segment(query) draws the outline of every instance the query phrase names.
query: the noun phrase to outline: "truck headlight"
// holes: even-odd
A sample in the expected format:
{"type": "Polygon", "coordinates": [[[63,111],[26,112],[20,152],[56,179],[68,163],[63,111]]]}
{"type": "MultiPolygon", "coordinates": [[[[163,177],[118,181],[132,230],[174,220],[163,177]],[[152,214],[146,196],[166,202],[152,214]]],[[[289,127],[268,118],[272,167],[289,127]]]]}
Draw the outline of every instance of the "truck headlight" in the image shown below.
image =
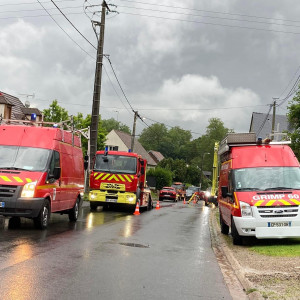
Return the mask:
{"type": "Polygon", "coordinates": [[[240,203],[241,213],[242,217],[250,217],[254,216],[252,214],[252,210],[251,206],[247,203],[240,201],[240,203]]]}
{"type": "Polygon", "coordinates": [[[210,192],[208,191],[205,192],[206,197],[210,197],[210,192]]]}
{"type": "Polygon", "coordinates": [[[37,182],[37,181],[34,182],[26,183],[23,187],[21,195],[22,198],[33,198],[34,196],[36,186],[37,182]]]}

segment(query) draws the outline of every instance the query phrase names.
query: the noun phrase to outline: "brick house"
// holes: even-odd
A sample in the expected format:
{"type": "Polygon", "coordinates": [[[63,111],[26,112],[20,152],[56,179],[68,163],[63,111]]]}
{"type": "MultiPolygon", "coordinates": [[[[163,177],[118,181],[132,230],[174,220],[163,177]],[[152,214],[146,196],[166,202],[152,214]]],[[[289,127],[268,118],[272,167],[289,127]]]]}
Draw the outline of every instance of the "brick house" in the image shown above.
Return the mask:
{"type": "Polygon", "coordinates": [[[34,113],[36,114],[36,120],[38,121],[42,121],[42,114],[40,110],[36,108],[25,107],[25,105],[21,102],[19,98],[0,91],[0,118],[6,119],[19,120],[30,120],[31,118],[31,114],[34,113]]]}

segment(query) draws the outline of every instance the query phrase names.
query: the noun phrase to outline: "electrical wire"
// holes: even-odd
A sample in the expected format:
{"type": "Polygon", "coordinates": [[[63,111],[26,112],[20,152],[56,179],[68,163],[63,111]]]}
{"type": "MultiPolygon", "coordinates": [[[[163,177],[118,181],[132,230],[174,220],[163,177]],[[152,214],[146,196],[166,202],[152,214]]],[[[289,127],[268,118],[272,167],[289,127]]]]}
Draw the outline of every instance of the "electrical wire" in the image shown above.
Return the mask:
{"type": "Polygon", "coordinates": [[[296,32],[286,31],[276,30],[260,28],[251,27],[235,25],[224,24],[207,22],[191,20],[187,20],[171,18],[157,16],[141,14],[125,12],[123,11],[124,12],[120,12],[120,14],[125,14],[129,15],[146,17],[159,19],[175,21],[179,21],[183,22],[192,23],[202,24],[209,25],[225,27],[230,28],[236,28],[250,30],[267,32],[271,32],[282,33],[298,35],[300,34],[300,32],[296,32]]]}
{"type": "Polygon", "coordinates": [[[88,43],[95,49],[98,49],[81,33],[74,25],[61,10],[56,4],[53,0],[51,0],[51,1],[59,11],[71,25],[88,43]]]}
{"type": "Polygon", "coordinates": [[[110,58],[107,56],[105,56],[109,62],[114,75],[123,94],[128,104],[133,112],[135,113],[135,111],[129,101],[122,87],[118,78],[111,62],[110,58]]]}
{"type": "Polygon", "coordinates": [[[268,113],[267,113],[265,118],[258,130],[256,134],[259,135],[265,124],[268,118],[273,105],[274,104],[270,104],[270,107],[268,113]]]}
{"type": "Polygon", "coordinates": [[[246,20],[238,19],[234,19],[226,17],[209,16],[196,14],[192,14],[179,12],[171,11],[167,11],[155,9],[146,8],[134,7],[130,6],[118,5],[118,7],[125,8],[140,10],[144,10],[148,11],[164,13],[171,14],[175,14],[187,16],[198,17],[214,19],[219,19],[224,20],[235,21],[252,23],[265,24],[270,25],[274,25],[292,27],[300,27],[300,25],[295,25],[278,23],[274,23],[262,21],[246,20]]]}
{"type": "MultiPolygon", "coordinates": [[[[2,6],[8,6],[23,5],[27,5],[36,4],[36,2],[26,2],[28,3],[24,2],[26,3],[12,3],[0,4],[0,8],[2,6]]],[[[56,2],[74,2],[74,0],[56,0],[56,2]]],[[[40,3],[43,3],[41,4],[52,3],[49,1],[44,1],[40,3]]]]}
{"type": "Polygon", "coordinates": [[[299,23],[300,21],[298,20],[292,20],[276,18],[265,17],[252,15],[241,14],[225,12],[215,11],[205,10],[192,8],[184,7],[174,6],[159,4],[145,2],[139,1],[124,0],[120,0],[121,2],[125,2],[141,4],[158,7],[162,7],[179,9],[193,11],[204,12],[208,13],[221,14],[235,16],[252,18],[261,19],[273,20],[277,21],[281,21],[299,23]]]}
{"type": "Polygon", "coordinates": [[[89,56],[94,59],[96,59],[90,54],[83,48],[68,34],[59,24],[52,16],[42,4],[39,0],[37,0],[38,2],[51,18],[56,24],[70,39],[84,52],[89,56]]]}
{"type": "Polygon", "coordinates": [[[231,109],[248,108],[253,107],[268,106],[268,104],[261,104],[257,105],[239,106],[233,107],[229,107],[211,108],[139,108],[138,111],[145,110],[160,110],[158,111],[165,110],[170,110],[177,111],[175,110],[184,111],[205,111],[218,110],[231,109]]]}

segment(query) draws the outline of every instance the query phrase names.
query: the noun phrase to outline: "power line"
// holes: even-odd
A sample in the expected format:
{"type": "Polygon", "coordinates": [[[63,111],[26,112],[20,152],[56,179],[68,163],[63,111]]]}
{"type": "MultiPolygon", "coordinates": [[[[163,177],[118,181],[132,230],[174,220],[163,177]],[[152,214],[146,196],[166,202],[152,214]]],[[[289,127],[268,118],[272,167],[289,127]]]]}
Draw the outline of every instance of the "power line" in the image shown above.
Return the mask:
{"type": "Polygon", "coordinates": [[[60,12],[71,25],[88,43],[95,49],[98,49],[81,33],[74,25],[61,10],[55,3],[53,0],[51,0],[51,1],[60,12]]]}
{"type": "Polygon", "coordinates": [[[232,28],[246,29],[251,30],[269,32],[283,33],[290,34],[299,35],[300,33],[300,32],[294,32],[277,30],[267,29],[251,27],[235,25],[223,24],[218,23],[202,22],[204,21],[187,20],[171,18],[157,16],[140,14],[135,13],[123,12],[119,12],[121,13],[129,15],[146,17],[160,19],[168,20],[185,22],[189,23],[193,23],[209,25],[225,27],[232,28]]]}
{"type": "Polygon", "coordinates": [[[243,106],[229,107],[211,108],[141,108],[137,109],[140,111],[141,110],[172,110],[177,111],[175,110],[184,111],[205,111],[216,110],[233,109],[245,108],[254,107],[264,106],[268,106],[268,104],[261,104],[259,105],[253,105],[243,106]]]}
{"type": "Polygon", "coordinates": [[[259,16],[242,14],[225,12],[215,11],[206,10],[191,8],[186,7],[174,6],[159,4],[150,3],[138,1],[123,0],[120,2],[127,2],[134,3],[143,4],[151,6],[160,7],[172,8],[186,10],[192,11],[196,11],[210,13],[221,14],[234,16],[247,17],[252,18],[263,19],[279,21],[291,22],[298,23],[300,22],[299,20],[292,20],[276,18],[265,17],[259,16]]]}
{"type": "Polygon", "coordinates": [[[70,39],[84,52],[89,56],[94,59],[95,58],[90,54],[83,48],[68,34],[59,24],[51,15],[47,10],[42,4],[39,0],[37,0],[38,2],[51,18],[56,24],[70,39]]]}
{"type": "Polygon", "coordinates": [[[259,135],[265,124],[268,118],[273,105],[273,104],[268,105],[270,106],[268,113],[267,112],[266,116],[259,129],[257,132],[257,135],[259,135]]]}
{"type": "MultiPolygon", "coordinates": [[[[23,10],[19,10],[5,11],[0,11],[0,14],[7,13],[24,12],[30,12],[41,11],[44,9],[27,9],[23,10]]],[[[64,7],[61,9],[71,9],[76,8],[74,9],[81,8],[83,7],[81,6],[77,6],[75,7],[64,7]]],[[[48,12],[50,10],[54,10],[57,8],[48,8],[48,12]]],[[[41,5],[45,3],[37,0],[41,5]]]]}
{"type": "Polygon", "coordinates": [[[274,25],[292,27],[300,27],[300,25],[293,25],[289,24],[275,23],[260,21],[248,20],[238,19],[234,19],[226,17],[209,16],[205,15],[193,14],[179,12],[171,11],[167,11],[155,9],[146,8],[134,7],[128,6],[118,5],[118,7],[140,10],[144,10],[148,11],[164,13],[171,14],[175,14],[187,16],[200,17],[204,18],[217,19],[233,21],[245,22],[252,23],[265,24],[270,25],[274,25]]]}
{"type": "Polygon", "coordinates": [[[109,62],[114,75],[123,94],[132,111],[135,112],[135,111],[131,105],[121,85],[119,80],[113,67],[110,59],[108,56],[105,56],[109,62]]]}
{"type": "MultiPolygon", "coordinates": [[[[12,3],[0,4],[0,8],[2,6],[8,6],[23,5],[27,5],[36,4],[36,2],[27,2],[23,3],[12,3]]],[[[56,0],[56,2],[74,2],[74,0],[56,0]]],[[[51,3],[51,1],[44,1],[40,3],[43,3],[41,4],[51,3]]]]}

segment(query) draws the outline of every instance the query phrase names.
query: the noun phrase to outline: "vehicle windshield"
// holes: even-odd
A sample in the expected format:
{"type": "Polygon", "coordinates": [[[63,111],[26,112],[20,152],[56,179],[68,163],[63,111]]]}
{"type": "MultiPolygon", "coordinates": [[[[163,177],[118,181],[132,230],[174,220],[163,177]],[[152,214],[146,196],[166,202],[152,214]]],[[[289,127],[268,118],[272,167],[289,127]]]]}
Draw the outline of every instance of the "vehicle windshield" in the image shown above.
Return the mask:
{"type": "Polygon", "coordinates": [[[161,189],[165,190],[169,190],[174,191],[175,189],[171,187],[164,187],[161,189]]]}
{"type": "Polygon", "coordinates": [[[96,158],[94,168],[95,171],[99,171],[115,173],[136,174],[137,161],[136,157],[125,156],[113,155],[109,155],[105,156],[101,154],[102,155],[96,155],[96,158]]]}
{"type": "Polygon", "coordinates": [[[240,169],[234,170],[233,175],[233,183],[235,191],[252,190],[272,190],[295,189],[300,189],[300,168],[296,167],[260,167],[258,168],[250,168],[240,169]]]}
{"type": "Polygon", "coordinates": [[[0,169],[26,170],[27,171],[44,171],[46,168],[49,156],[51,151],[47,149],[26,147],[0,145],[0,169]]]}

